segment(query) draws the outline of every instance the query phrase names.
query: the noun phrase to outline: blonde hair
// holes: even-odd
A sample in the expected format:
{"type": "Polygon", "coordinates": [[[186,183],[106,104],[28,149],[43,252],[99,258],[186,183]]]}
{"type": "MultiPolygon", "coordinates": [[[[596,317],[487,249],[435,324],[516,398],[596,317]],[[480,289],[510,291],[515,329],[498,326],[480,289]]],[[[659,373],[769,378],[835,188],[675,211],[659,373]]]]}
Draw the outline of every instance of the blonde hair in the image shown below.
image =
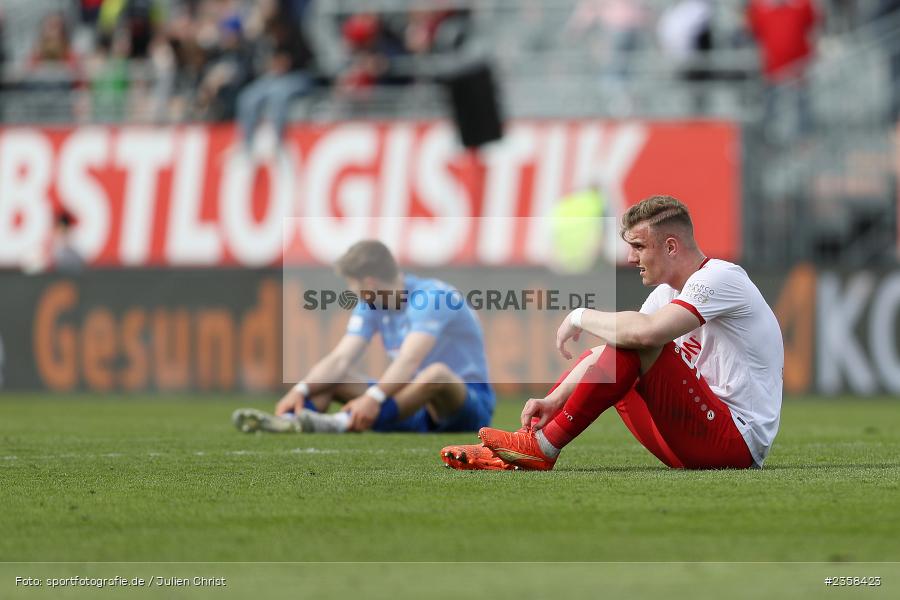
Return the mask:
{"type": "Polygon", "coordinates": [[[645,223],[655,230],[665,231],[674,226],[682,228],[686,232],[685,241],[693,244],[693,224],[687,207],[676,198],[668,195],[656,195],[647,198],[632,206],[626,211],[622,218],[620,235],[624,237],[624,233],[640,223],[645,223]]]}

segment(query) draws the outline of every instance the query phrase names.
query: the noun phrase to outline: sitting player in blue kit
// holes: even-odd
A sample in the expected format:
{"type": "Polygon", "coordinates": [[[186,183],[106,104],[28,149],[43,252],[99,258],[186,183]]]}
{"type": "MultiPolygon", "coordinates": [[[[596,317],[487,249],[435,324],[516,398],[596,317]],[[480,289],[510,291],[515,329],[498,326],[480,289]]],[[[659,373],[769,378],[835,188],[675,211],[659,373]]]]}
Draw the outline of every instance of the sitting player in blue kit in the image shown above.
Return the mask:
{"type": "Polygon", "coordinates": [[[333,350],[312,367],[304,379],[293,387],[277,404],[274,416],[254,409],[240,409],[233,414],[233,422],[240,431],[343,433],[349,431],[416,432],[448,432],[475,431],[491,422],[496,397],[488,381],[483,332],[475,314],[455,288],[437,279],[426,279],[402,273],[388,248],[377,240],[364,240],[353,245],[336,263],[337,271],[361,299],[350,317],[345,334],[333,350]],[[380,334],[391,363],[377,381],[353,374],[352,369],[376,333],[380,334]],[[327,414],[333,401],[344,405],[339,412],[327,414]]]}

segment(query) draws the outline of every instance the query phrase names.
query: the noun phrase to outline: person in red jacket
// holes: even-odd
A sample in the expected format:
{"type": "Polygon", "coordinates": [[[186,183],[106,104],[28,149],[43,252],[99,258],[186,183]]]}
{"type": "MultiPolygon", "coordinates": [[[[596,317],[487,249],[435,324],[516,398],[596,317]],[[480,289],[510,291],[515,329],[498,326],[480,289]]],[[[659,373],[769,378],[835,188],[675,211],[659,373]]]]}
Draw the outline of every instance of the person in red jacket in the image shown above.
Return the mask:
{"type": "Polygon", "coordinates": [[[812,118],[807,91],[806,69],[814,54],[814,49],[811,37],[819,19],[818,12],[812,0],[750,0],[746,12],[748,27],[757,41],[761,52],[762,73],[765,86],[765,114],[764,119],[769,135],[777,131],[792,136],[808,134],[812,125],[812,118]]]}
{"type": "Polygon", "coordinates": [[[751,31],[758,43],[761,50],[763,73],[767,80],[774,83],[780,82],[794,75],[800,75],[813,54],[813,48],[810,38],[818,19],[818,14],[812,0],[750,0],[747,9],[747,20],[751,31]]]}

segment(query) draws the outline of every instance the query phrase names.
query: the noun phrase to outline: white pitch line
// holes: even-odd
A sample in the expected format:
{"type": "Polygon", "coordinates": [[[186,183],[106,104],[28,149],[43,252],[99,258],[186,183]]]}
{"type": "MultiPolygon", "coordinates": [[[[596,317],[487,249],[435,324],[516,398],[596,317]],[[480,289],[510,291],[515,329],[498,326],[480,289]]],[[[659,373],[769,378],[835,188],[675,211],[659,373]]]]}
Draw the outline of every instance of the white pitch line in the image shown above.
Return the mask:
{"type": "MultiPolygon", "coordinates": [[[[150,451],[145,453],[131,454],[115,452],[98,454],[92,453],[65,453],[53,455],[42,455],[28,456],[8,455],[0,457],[0,460],[11,462],[21,460],[94,459],[99,458],[172,457],[183,456],[188,453],[198,457],[235,456],[297,455],[312,454],[322,455],[327,454],[370,454],[379,455],[387,453],[387,449],[367,449],[359,448],[327,449],[312,447],[297,448],[283,450],[279,449],[271,450],[249,450],[245,449],[222,451],[196,451],[183,453],[150,451]]],[[[427,453],[436,452],[435,448],[423,448],[405,448],[398,450],[405,453],[427,453]]]]}
{"type": "Polygon", "coordinates": [[[331,454],[340,453],[340,450],[334,449],[320,449],[309,447],[311,448],[295,448],[289,451],[289,453],[294,454],[331,454]]]}

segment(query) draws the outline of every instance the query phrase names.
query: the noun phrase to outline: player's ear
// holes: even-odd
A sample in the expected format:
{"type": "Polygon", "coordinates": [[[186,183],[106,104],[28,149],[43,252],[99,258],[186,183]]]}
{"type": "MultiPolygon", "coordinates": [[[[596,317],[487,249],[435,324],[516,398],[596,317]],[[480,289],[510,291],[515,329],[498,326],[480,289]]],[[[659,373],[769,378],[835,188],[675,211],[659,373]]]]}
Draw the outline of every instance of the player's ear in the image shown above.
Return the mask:
{"type": "Polygon", "coordinates": [[[665,242],[666,254],[671,255],[676,254],[679,246],[678,241],[675,237],[671,236],[666,238],[665,242]]]}

